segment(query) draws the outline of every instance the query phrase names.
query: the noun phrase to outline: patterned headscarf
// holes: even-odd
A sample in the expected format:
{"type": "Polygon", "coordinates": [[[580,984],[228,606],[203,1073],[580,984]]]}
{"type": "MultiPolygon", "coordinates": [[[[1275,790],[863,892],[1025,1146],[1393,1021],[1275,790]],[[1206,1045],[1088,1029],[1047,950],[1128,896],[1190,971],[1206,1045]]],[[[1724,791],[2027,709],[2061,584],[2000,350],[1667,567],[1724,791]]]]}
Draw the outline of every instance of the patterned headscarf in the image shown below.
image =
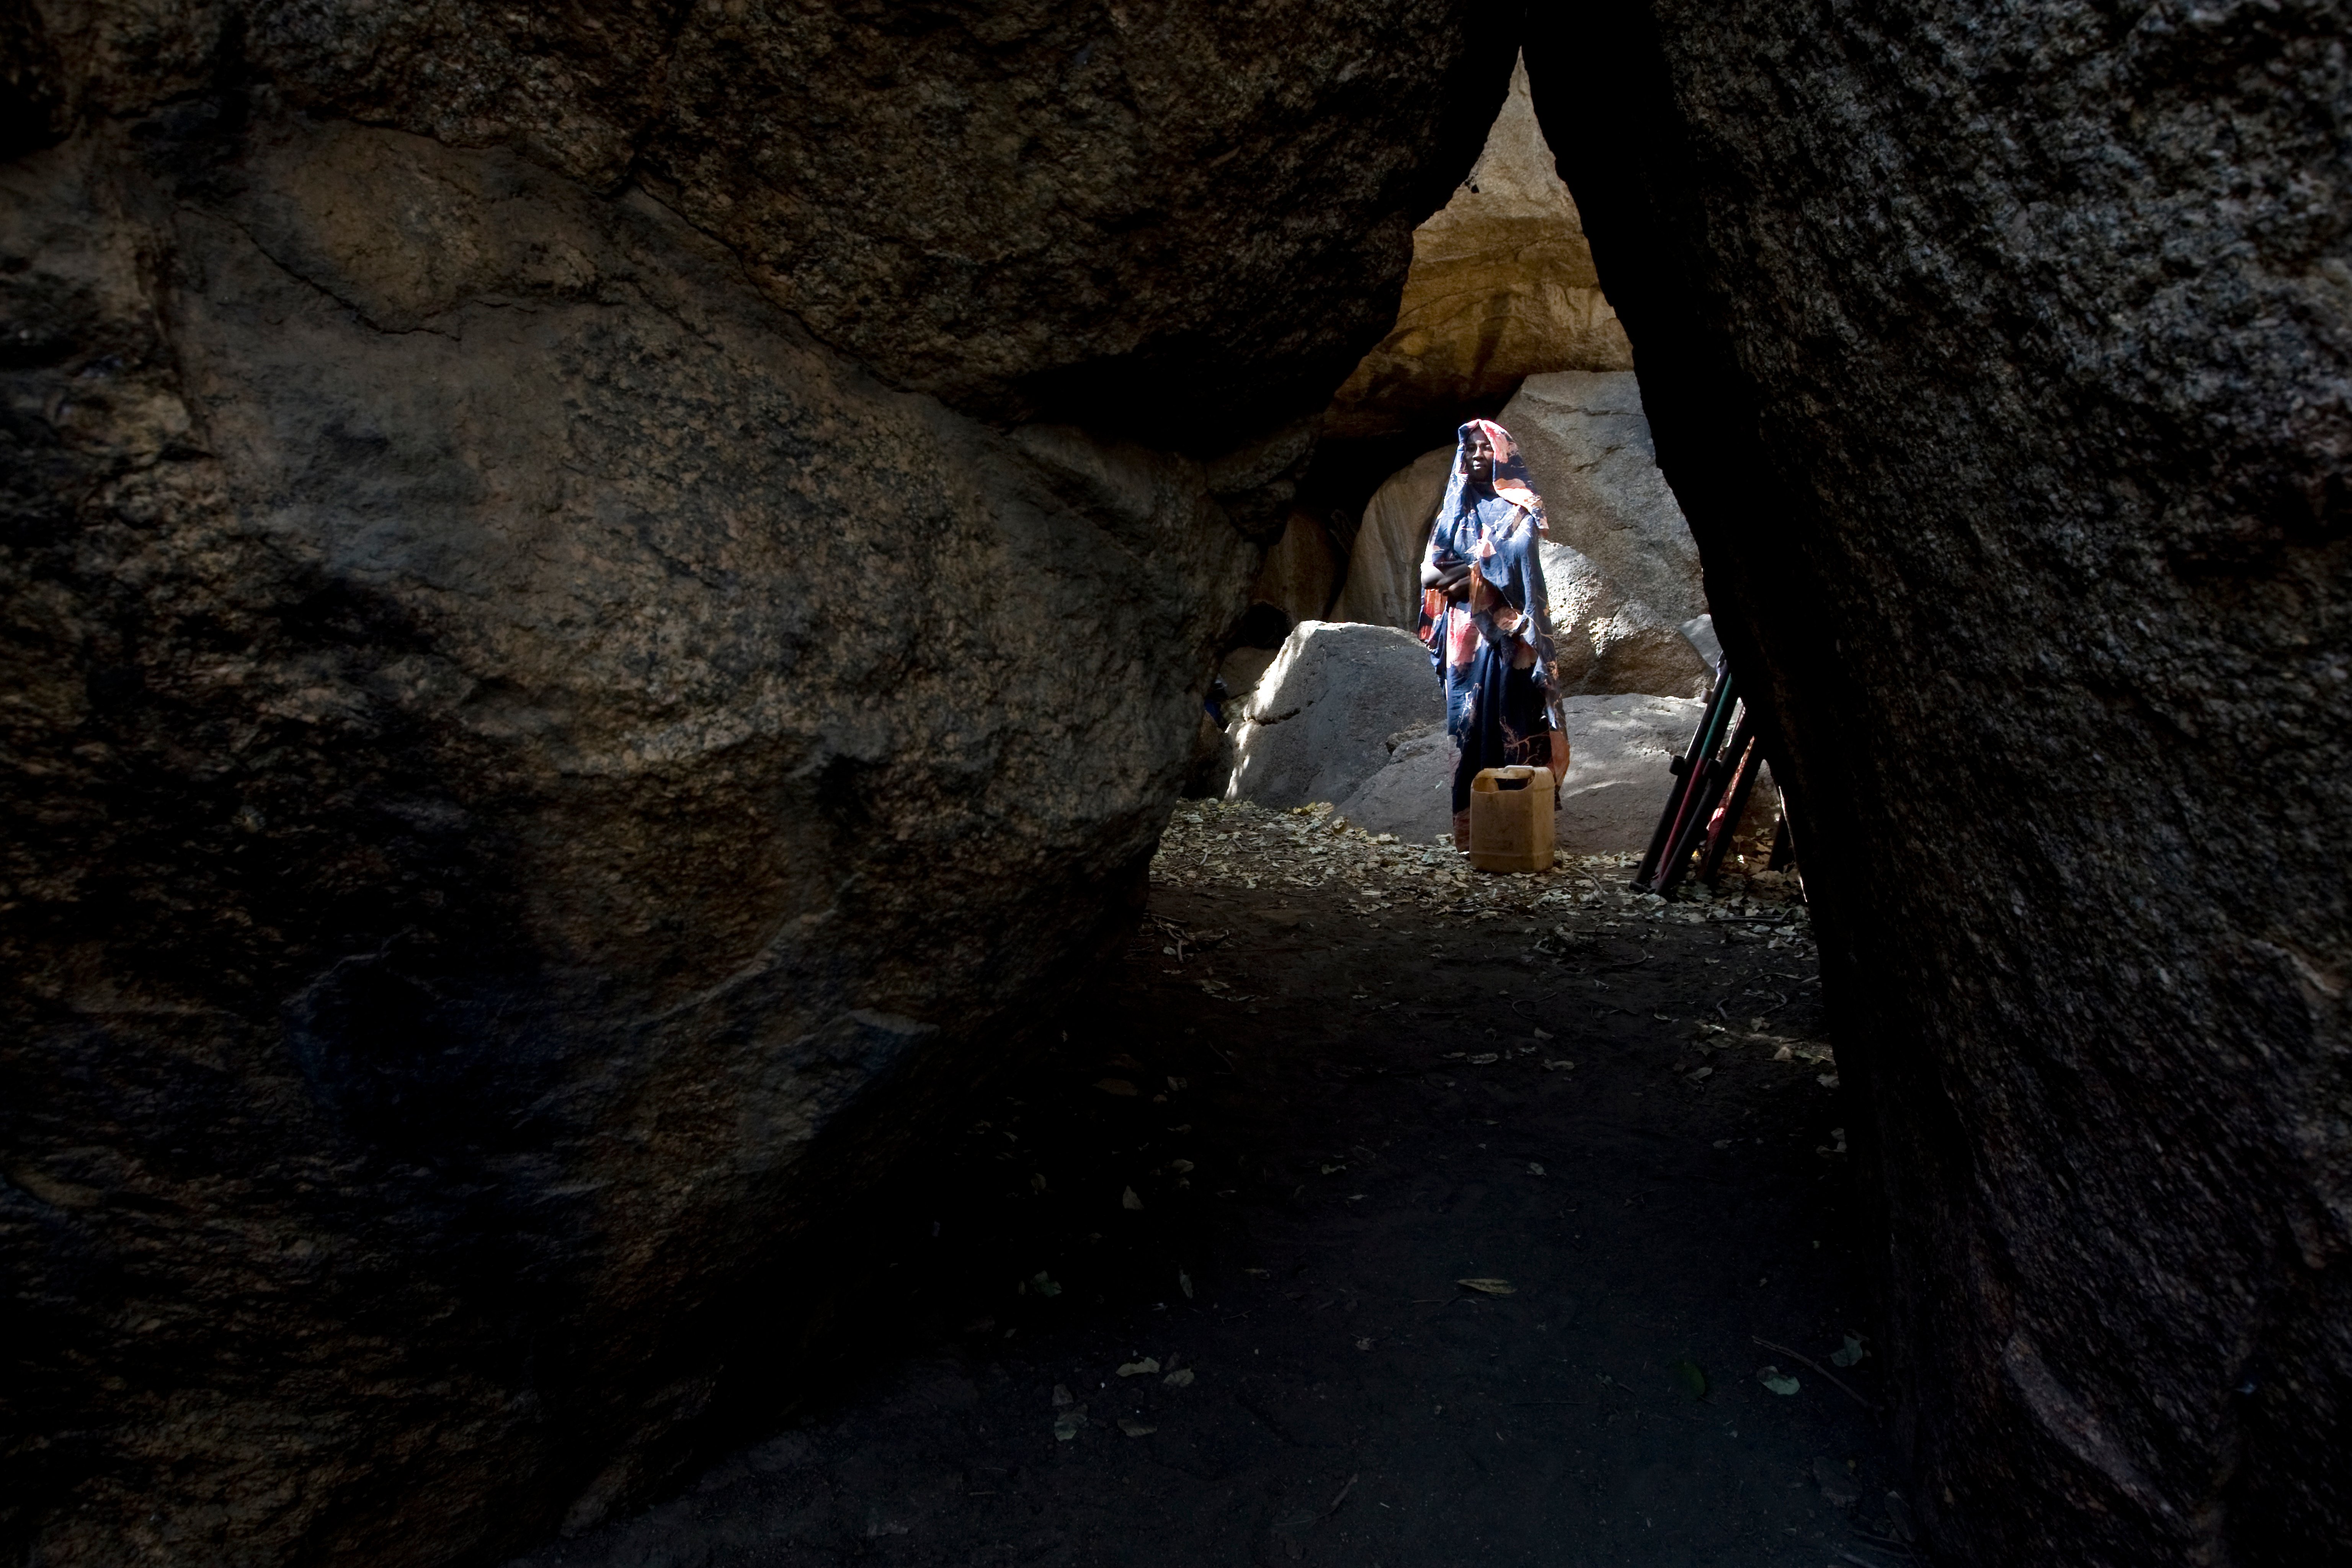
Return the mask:
{"type": "MultiPolygon", "coordinates": [[[[1503,426],[1490,420],[1475,419],[1458,427],[1456,454],[1444,497],[1437,514],[1440,520],[1456,519],[1463,509],[1465,489],[1469,481],[1470,444],[1473,434],[1483,435],[1495,455],[1492,492],[1521,508],[1531,517],[1536,533],[1548,536],[1548,520],[1543,504],[1529,480],[1526,465],[1514,438],[1503,426]]],[[[1469,499],[1474,507],[1477,497],[1474,491],[1469,499]]]]}

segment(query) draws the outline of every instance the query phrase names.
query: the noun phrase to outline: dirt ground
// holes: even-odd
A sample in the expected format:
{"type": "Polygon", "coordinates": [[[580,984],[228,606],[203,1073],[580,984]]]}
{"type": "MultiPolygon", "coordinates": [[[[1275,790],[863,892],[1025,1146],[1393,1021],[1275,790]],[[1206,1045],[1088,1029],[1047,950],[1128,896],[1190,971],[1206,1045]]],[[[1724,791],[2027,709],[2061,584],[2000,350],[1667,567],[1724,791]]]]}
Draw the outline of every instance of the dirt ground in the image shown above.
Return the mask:
{"type": "Polygon", "coordinates": [[[975,1114],[901,1234],[881,1238],[907,1283],[898,1352],[870,1361],[840,1394],[727,1458],[667,1501],[520,1561],[515,1568],[753,1564],[1565,1564],[1901,1565],[1908,1530],[1887,1475],[1843,1152],[1844,1109],[1822,1033],[1815,952],[1791,878],[1734,879],[1743,893],[1665,902],[1626,894],[1622,860],[1580,861],[1542,876],[1476,876],[1448,848],[1374,841],[1327,816],[1186,802],[1161,848],[1144,930],[1070,1024],[1056,1057],[975,1114]]]}

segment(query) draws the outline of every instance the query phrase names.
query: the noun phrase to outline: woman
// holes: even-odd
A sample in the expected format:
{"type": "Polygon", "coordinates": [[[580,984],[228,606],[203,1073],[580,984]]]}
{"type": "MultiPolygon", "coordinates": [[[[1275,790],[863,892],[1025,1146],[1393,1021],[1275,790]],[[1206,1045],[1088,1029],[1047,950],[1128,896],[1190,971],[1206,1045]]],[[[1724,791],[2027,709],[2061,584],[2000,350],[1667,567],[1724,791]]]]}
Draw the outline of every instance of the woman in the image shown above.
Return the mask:
{"type": "Polygon", "coordinates": [[[1446,690],[1448,731],[1459,748],[1452,797],[1455,847],[1467,851],[1471,784],[1481,769],[1519,764],[1549,766],[1557,786],[1569,767],[1568,742],[1559,710],[1547,597],[1538,548],[1548,529],[1542,503],[1528,482],[1524,463],[1509,433],[1489,420],[1474,420],[1459,428],[1455,462],[1423,564],[1420,633],[1446,690]]]}

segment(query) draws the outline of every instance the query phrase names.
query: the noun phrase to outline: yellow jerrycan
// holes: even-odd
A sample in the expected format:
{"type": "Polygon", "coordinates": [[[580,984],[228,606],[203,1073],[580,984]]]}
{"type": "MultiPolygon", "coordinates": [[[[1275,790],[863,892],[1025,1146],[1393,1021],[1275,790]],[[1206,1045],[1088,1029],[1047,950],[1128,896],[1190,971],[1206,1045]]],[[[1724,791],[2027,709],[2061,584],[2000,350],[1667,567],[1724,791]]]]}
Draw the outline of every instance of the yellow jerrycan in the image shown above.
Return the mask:
{"type": "Polygon", "coordinates": [[[1479,870],[1502,873],[1534,872],[1551,868],[1555,855],[1555,782],[1549,767],[1538,765],[1483,769],[1474,777],[1470,797],[1469,861],[1479,870]]]}

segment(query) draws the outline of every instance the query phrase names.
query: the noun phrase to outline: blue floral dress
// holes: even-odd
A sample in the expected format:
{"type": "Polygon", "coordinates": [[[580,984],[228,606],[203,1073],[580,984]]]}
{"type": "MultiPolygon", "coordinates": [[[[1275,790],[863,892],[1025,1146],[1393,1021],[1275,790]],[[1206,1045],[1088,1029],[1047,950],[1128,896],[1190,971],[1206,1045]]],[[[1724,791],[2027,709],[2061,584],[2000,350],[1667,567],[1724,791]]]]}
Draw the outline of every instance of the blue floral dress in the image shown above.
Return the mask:
{"type": "Polygon", "coordinates": [[[1466,598],[1456,602],[1440,588],[1424,590],[1419,632],[1446,691],[1447,727],[1459,750],[1452,795],[1457,843],[1466,843],[1470,784],[1481,769],[1510,765],[1546,765],[1563,780],[1569,760],[1538,546],[1548,522],[1513,437],[1493,421],[1476,420],[1459,427],[1454,469],[1431,536],[1424,563],[1445,569],[1466,562],[1471,567],[1466,598]],[[1469,475],[1471,439],[1482,433],[1496,456],[1491,483],[1469,475]]]}

